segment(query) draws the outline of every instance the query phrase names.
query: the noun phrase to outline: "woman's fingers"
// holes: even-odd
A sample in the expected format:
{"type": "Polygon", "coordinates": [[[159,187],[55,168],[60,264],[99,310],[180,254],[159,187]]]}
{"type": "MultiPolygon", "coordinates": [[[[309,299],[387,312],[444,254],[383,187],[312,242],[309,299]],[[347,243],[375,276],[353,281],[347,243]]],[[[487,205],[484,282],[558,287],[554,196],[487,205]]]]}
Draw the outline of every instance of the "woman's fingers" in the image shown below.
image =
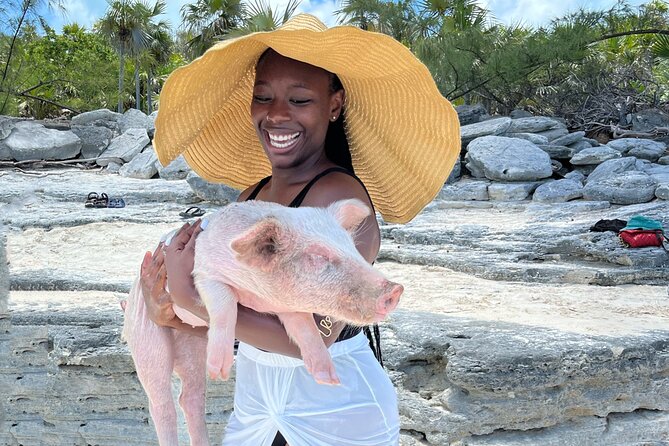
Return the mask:
{"type": "Polygon", "coordinates": [[[192,225],[190,232],[190,237],[188,241],[185,246],[185,249],[189,249],[194,250],[195,244],[197,237],[202,231],[201,224],[202,226],[202,221],[203,220],[199,219],[192,225]]]}
{"type": "Polygon", "coordinates": [[[167,249],[171,251],[177,251],[182,250],[190,238],[190,236],[192,229],[191,225],[189,223],[185,223],[173,236],[167,249]]]}

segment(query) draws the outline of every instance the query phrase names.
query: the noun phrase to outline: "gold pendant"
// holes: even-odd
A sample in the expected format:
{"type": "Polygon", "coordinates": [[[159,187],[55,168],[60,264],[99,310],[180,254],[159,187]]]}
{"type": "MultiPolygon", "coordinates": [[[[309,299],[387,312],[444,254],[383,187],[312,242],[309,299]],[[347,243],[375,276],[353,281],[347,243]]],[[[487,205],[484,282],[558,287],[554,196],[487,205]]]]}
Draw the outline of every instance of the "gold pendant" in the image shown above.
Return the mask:
{"type": "Polygon", "coordinates": [[[320,332],[322,336],[326,337],[326,338],[331,336],[332,332],[332,328],[333,324],[329,316],[326,316],[321,320],[319,324],[323,329],[322,330],[319,326],[319,332],[320,332]],[[324,328],[327,331],[323,331],[324,328]]]}

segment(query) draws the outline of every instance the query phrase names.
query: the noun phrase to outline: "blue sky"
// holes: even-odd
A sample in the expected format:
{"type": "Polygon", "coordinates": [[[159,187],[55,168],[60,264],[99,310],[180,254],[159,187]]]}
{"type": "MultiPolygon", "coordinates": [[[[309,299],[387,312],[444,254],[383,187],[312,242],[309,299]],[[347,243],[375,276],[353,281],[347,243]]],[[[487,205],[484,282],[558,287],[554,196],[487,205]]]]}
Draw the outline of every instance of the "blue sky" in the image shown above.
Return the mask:
{"type": "MultiPolygon", "coordinates": [[[[615,0],[597,0],[591,1],[573,0],[480,0],[479,4],[487,8],[496,19],[506,24],[515,24],[520,23],[530,26],[539,26],[547,24],[550,20],[582,7],[589,9],[608,8],[615,4],[615,0]]],[[[103,0],[63,0],[67,12],[65,16],[51,13],[46,14],[48,22],[59,32],[63,24],[76,22],[90,29],[93,23],[104,14],[107,7],[107,2],[103,0]]],[[[339,8],[342,0],[303,0],[297,10],[314,14],[330,26],[336,24],[336,18],[333,12],[339,8]]],[[[169,21],[174,29],[181,21],[179,12],[183,4],[195,1],[192,0],[167,0],[167,12],[163,18],[169,21]]],[[[286,2],[282,0],[269,0],[272,5],[277,6],[281,11],[286,2]]],[[[637,6],[646,2],[642,0],[630,0],[630,5],[637,6]]],[[[154,0],[147,0],[151,5],[154,0]]]]}

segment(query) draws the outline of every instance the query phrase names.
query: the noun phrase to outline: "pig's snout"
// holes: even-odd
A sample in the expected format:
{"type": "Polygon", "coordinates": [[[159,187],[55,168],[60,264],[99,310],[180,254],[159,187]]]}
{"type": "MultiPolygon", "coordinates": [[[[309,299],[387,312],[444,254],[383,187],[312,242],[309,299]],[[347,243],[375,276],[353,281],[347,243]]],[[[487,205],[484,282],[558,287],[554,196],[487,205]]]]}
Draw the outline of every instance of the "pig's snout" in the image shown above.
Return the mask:
{"type": "Polygon", "coordinates": [[[399,302],[400,297],[404,290],[403,285],[388,281],[384,288],[384,293],[378,298],[376,312],[379,317],[383,319],[391,312],[395,309],[399,302]]]}

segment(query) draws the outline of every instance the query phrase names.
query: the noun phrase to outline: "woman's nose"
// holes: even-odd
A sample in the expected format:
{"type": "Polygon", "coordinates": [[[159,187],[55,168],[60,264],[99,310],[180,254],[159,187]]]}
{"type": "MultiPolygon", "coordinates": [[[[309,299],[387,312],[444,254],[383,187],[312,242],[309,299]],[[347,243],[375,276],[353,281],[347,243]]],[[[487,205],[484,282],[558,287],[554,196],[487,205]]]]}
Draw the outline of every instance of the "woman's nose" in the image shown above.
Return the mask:
{"type": "Polygon", "coordinates": [[[268,123],[277,124],[285,122],[290,120],[290,115],[287,107],[277,104],[273,104],[267,111],[266,119],[268,123]]]}

